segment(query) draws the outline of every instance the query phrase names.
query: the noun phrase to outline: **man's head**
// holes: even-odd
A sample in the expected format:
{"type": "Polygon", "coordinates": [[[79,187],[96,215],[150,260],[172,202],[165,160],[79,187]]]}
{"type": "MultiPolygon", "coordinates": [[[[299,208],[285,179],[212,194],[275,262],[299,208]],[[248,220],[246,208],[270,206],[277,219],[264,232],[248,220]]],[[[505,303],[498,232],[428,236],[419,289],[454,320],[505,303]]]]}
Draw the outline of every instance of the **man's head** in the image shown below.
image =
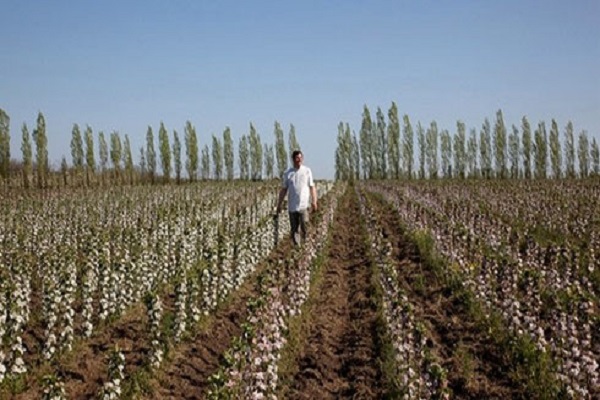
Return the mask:
{"type": "Polygon", "coordinates": [[[299,150],[295,150],[292,154],[292,158],[293,164],[296,169],[300,167],[302,163],[303,159],[303,155],[301,151],[299,150]]]}

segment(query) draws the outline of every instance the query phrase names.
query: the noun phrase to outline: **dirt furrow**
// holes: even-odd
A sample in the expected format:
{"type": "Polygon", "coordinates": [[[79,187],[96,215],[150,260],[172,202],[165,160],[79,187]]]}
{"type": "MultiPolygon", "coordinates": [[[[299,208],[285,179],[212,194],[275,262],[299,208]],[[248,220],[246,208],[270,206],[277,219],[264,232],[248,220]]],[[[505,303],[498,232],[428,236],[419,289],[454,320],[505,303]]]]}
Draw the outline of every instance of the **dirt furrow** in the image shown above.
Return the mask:
{"type": "Polygon", "coordinates": [[[305,345],[299,353],[297,360],[297,371],[290,385],[286,398],[291,399],[329,399],[352,398],[368,399],[382,398],[381,372],[378,361],[378,341],[376,337],[377,310],[371,284],[371,266],[364,240],[363,229],[358,217],[360,213],[353,189],[349,189],[340,201],[333,225],[333,233],[326,263],[322,266],[323,270],[322,284],[310,311],[311,315],[305,345]]]}

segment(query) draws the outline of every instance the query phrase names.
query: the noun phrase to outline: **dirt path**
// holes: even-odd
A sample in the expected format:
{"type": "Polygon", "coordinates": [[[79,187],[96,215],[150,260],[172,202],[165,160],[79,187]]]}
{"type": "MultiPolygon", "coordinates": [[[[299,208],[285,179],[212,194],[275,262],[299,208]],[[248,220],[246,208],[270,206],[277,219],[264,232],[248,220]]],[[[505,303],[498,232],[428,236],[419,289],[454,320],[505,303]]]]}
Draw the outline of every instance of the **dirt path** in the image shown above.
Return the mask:
{"type": "Polygon", "coordinates": [[[360,213],[356,200],[353,196],[354,190],[350,188],[340,201],[333,225],[332,243],[323,270],[322,284],[310,311],[311,315],[307,332],[306,343],[298,355],[297,372],[286,392],[286,399],[333,399],[348,398],[373,399],[382,398],[381,372],[378,366],[378,340],[375,334],[376,330],[377,309],[371,296],[373,292],[371,284],[371,267],[367,249],[363,240],[363,230],[357,219],[360,213]]]}

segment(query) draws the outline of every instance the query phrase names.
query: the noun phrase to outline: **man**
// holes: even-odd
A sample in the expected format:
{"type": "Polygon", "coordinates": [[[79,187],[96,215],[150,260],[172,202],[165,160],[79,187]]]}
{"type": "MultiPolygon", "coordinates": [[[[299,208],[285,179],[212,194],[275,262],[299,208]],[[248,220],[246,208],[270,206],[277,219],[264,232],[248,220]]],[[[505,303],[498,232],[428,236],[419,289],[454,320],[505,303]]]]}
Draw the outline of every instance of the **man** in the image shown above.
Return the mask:
{"type": "Polygon", "coordinates": [[[313,211],[317,211],[317,195],[311,169],[303,165],[303,155],[301,151],[295,150],[292,155],[293,167],[289,168],[284,174],[282,178],[282,186],[279,195],[277,207],[277,216],[281,212],[282,204],[287,192],[288,196],[288,207],[291,229],[291,238],[294,246],[299,244],[298,236],[300,228],[301,232],[302,243],[306,240],[307,226],[309,219],[308,207],[310,199],[313,211]]]}

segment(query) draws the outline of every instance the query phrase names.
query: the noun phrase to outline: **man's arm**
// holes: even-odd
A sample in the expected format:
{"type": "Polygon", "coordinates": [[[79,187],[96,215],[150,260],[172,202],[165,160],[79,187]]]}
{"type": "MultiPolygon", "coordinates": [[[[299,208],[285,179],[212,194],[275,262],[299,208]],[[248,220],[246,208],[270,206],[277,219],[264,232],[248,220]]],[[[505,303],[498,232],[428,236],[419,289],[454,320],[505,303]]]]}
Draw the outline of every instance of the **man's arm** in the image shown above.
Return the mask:
{"type": "Polygon", "coordinates": [[[318,207],[317,202],[317,194],[316,187],[313,183],[313,186],[310,187],[311,199],[311,203],[313,210],[313,211],[317,211],[318,207]]]}

